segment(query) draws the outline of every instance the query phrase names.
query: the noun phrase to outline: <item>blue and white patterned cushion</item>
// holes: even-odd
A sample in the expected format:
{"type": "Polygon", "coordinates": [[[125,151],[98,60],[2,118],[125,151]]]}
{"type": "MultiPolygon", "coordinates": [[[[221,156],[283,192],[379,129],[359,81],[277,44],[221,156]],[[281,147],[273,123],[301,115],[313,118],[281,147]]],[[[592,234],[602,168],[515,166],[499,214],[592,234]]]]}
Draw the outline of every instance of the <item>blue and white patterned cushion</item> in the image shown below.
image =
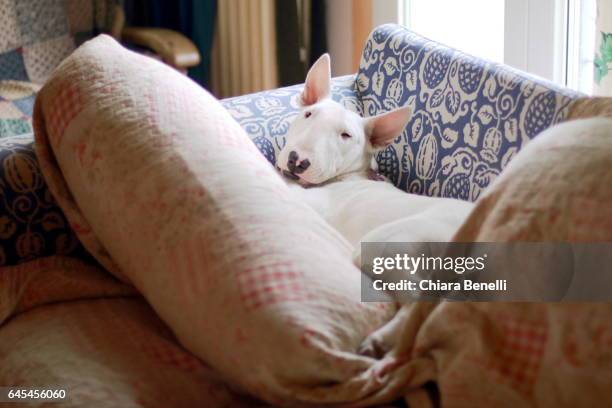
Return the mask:
{"type": "MultiPolygon", "coordinates": [[[[278,89],[226,99],[221,101],[223,105],[241,125],[264,155],[272,164],[276,164],[276,156],[285,144],[285,136],[291,122],[299,110],[298,99],[303,88],[303,84],[278,89]]],[[[332,85],[332,98],[341,103],[346,107],[362,115],[363,113],[362,106],[357,96],[355,85],[355,75],[333,78],[332,85]]]]}
{"type": "Polygon", "coordinates": [[[478,59],[422,37],[398,25],[383,25],[374,30],[367,42],[362,55],[357,81],[359,94],[366,117],[404,105],[411,106],[414,114],[404,133],[377,157],[380,171],[387,176],[400,188],[410,192],[432,196],[454,197],[472,201],[489,185],[523,145],[543,130],[565,118],[568,113],[568,106],[579,94],[506,66],[478,59]]]}

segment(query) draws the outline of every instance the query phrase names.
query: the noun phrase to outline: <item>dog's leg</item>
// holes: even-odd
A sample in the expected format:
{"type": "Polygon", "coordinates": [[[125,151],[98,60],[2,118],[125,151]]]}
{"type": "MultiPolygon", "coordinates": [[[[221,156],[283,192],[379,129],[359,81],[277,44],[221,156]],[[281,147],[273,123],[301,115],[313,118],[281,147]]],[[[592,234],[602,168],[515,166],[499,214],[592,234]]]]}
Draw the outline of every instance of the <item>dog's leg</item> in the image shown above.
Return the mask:
{"type": "Polygon", "coordinates": [[[399,339],[399,335],[408,317],[409,311],[408,305],[403,305],[399,309],[391,320],[368,336],[360,345],[358,351],[359,354],[375,358],[381,358],[395,346],[395,342],[399,339]]]}
{"type": "Polygon", "coordinates": [[[431,302],[417,302],[403,305],[402,305],[394,317],[383,326],[368,336],[361,344],[358,349],[358,353],[370,357],[379,359],[389,353],[397,355],[405,355],[411,351],[418,330],[438,303],[431,302]]]}

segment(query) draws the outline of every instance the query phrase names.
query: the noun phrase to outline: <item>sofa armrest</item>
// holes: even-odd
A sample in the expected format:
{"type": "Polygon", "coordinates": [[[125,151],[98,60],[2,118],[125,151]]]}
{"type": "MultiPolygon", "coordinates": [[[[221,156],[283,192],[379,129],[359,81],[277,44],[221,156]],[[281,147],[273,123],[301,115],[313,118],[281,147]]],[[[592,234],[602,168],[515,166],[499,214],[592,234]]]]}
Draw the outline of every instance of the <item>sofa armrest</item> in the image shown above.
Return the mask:
{"type": "Polygon", "coordinates": [[[160,56],[164,62],[178,69],[184,69],[198,65],[200,62],[200,54],[197,48],[190,39],[179,33],[171,30],[159,28],[127,27],[121,31],[121,39],[122,41],[150,49],[160,56]]]}
{"type": "Polygon", "coordinates": [[[35,151],[33,134],[1,138],[0,141],[0,268],[39,258],[56,255],[75,257],[88,261],[92,259],[79,241],[60,208],[56,203],[43,177],[35,151]]]}
{"type": "Polygon", "coordinates": [[[605,117],[612,118],[612,98],[608,97],[582,97],[584,98],[579,98],[572,102],[569,108],[568,120],[581,119],[596,117],[605,117]]]}
{"type": "MultiPolygon", "coordinates": [[[[245,130],[259,149],[273,165],[276,161],[276,156],[285,143],[285,136],[292,120],[299,110],[298,99],[303,88],[303,84],[225,99],[221,101],[223,105],[245,130]]],[[[350,109],[362,115],[363,109],[357,91],[354,75],[332,78],[332,98],[350,109]]]]}

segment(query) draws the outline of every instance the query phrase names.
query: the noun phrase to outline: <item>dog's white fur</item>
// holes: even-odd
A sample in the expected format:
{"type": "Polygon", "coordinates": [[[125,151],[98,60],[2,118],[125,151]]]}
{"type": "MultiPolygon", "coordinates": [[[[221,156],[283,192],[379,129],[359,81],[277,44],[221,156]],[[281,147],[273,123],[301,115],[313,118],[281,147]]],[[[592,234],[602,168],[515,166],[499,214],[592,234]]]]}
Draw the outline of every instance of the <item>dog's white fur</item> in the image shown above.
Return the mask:
{"type": "MultiPolygon", "coordinates": [[[[328,223],[339,231],[357,250],[355,261],[359,262],[359,243],[365,235],[368,241],[411,241],[415,242],[432,241],[448,242],[472,208],[472,203],[452,199],[429,197],[406,193],[387,182],[370,180],[375,153],[389,144],[402,133],[412,114],[408,107],[401,108],[369,118],[363,118],[330,98],[331,81],[329,56],[325,54],[313,65],[308,73],[301,99],[301,114],[292,122],[286,137],[286,143],[277,158],[277,168],[290,179],[289,184],[299,199],[314,208],[328,223]]],[[[377,331],[364,342],[361,349],[365,354],[375,354],[391,346],[407,315],[407,311],[402,311],[387,325],[377,331]]]]}
{"type": "MultiPolygon", "coordinates": [[[[325,54],[317,60],[308,73],[301,99],[302,108],[300,114],[291,124],[286,137],[286,143],[277,158],[277,168],[297,183],[289,183],[301,200],[315,209],[325,220],[339,231],[353,246],[357,245],[365,234],[377,229],[381,238],[397,228],[395,221],[408,217],[419,227],[414,231],[406,230],[402,237],[419,241],[448,241],[472,207],[471,203],[454,199],[429,197],[403,192],[389,183],[371,180],[369,175],[372,171],[373,158],[376,152],[393,142],[402,133],[412,114],[408,106],[368,118],[363,118],[330,98],[331,79],[329,55],[325,54]],[[289,163],[290,152],[296,152],[300,161],[307,159],[311,164],[299,174],[291,174],[289,163]],[[380,228],[390,223],[387,228],[380,228]]],[[[370,239],[377,238],[370,233],[370,239]]]]}

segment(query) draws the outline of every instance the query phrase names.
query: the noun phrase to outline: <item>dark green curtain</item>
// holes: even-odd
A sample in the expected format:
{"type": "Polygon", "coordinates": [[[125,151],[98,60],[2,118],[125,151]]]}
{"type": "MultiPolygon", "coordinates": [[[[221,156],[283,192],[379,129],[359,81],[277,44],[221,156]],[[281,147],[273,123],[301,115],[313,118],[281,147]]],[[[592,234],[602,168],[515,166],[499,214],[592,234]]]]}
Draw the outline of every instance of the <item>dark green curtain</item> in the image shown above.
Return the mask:
{"type": "Polygon", "coordinates": [[[327,36],[326,13],[326,4],[325,0],[312,0],[311,7],[311,15],[312,17],[311,24],[310,47],[311,45],[310,56],[310,60],[307,68],[319,58],[323,54],[328,51],[327,36]]]}
{"type": "Polygon", "coordinates": [[[124,6],[126,14],[126,24],[134,26],[143,26],[167,28],[180,32],[192,40],[199,50],[203,61],[197,66],[189,70],[189,76],[207,88],[210,82],[210,60],[217,6],[217,0],[124,0],[124,6]]]}
{"type": "Polygon", "coordinates": [[[320,56],[327,51],[327,42],[325,18],[326,14],[325,0],[310,0],[310,48],[309,53],[310,57],[308,61],[300,61],[300,47],[304,42],[301,36],[303,31],[301,30],[297,4],[295,0],[276,0],[275,4],[277,43],[278,76],[280,85],[284,86],[302,83],[309,67],[320,56]]]}

